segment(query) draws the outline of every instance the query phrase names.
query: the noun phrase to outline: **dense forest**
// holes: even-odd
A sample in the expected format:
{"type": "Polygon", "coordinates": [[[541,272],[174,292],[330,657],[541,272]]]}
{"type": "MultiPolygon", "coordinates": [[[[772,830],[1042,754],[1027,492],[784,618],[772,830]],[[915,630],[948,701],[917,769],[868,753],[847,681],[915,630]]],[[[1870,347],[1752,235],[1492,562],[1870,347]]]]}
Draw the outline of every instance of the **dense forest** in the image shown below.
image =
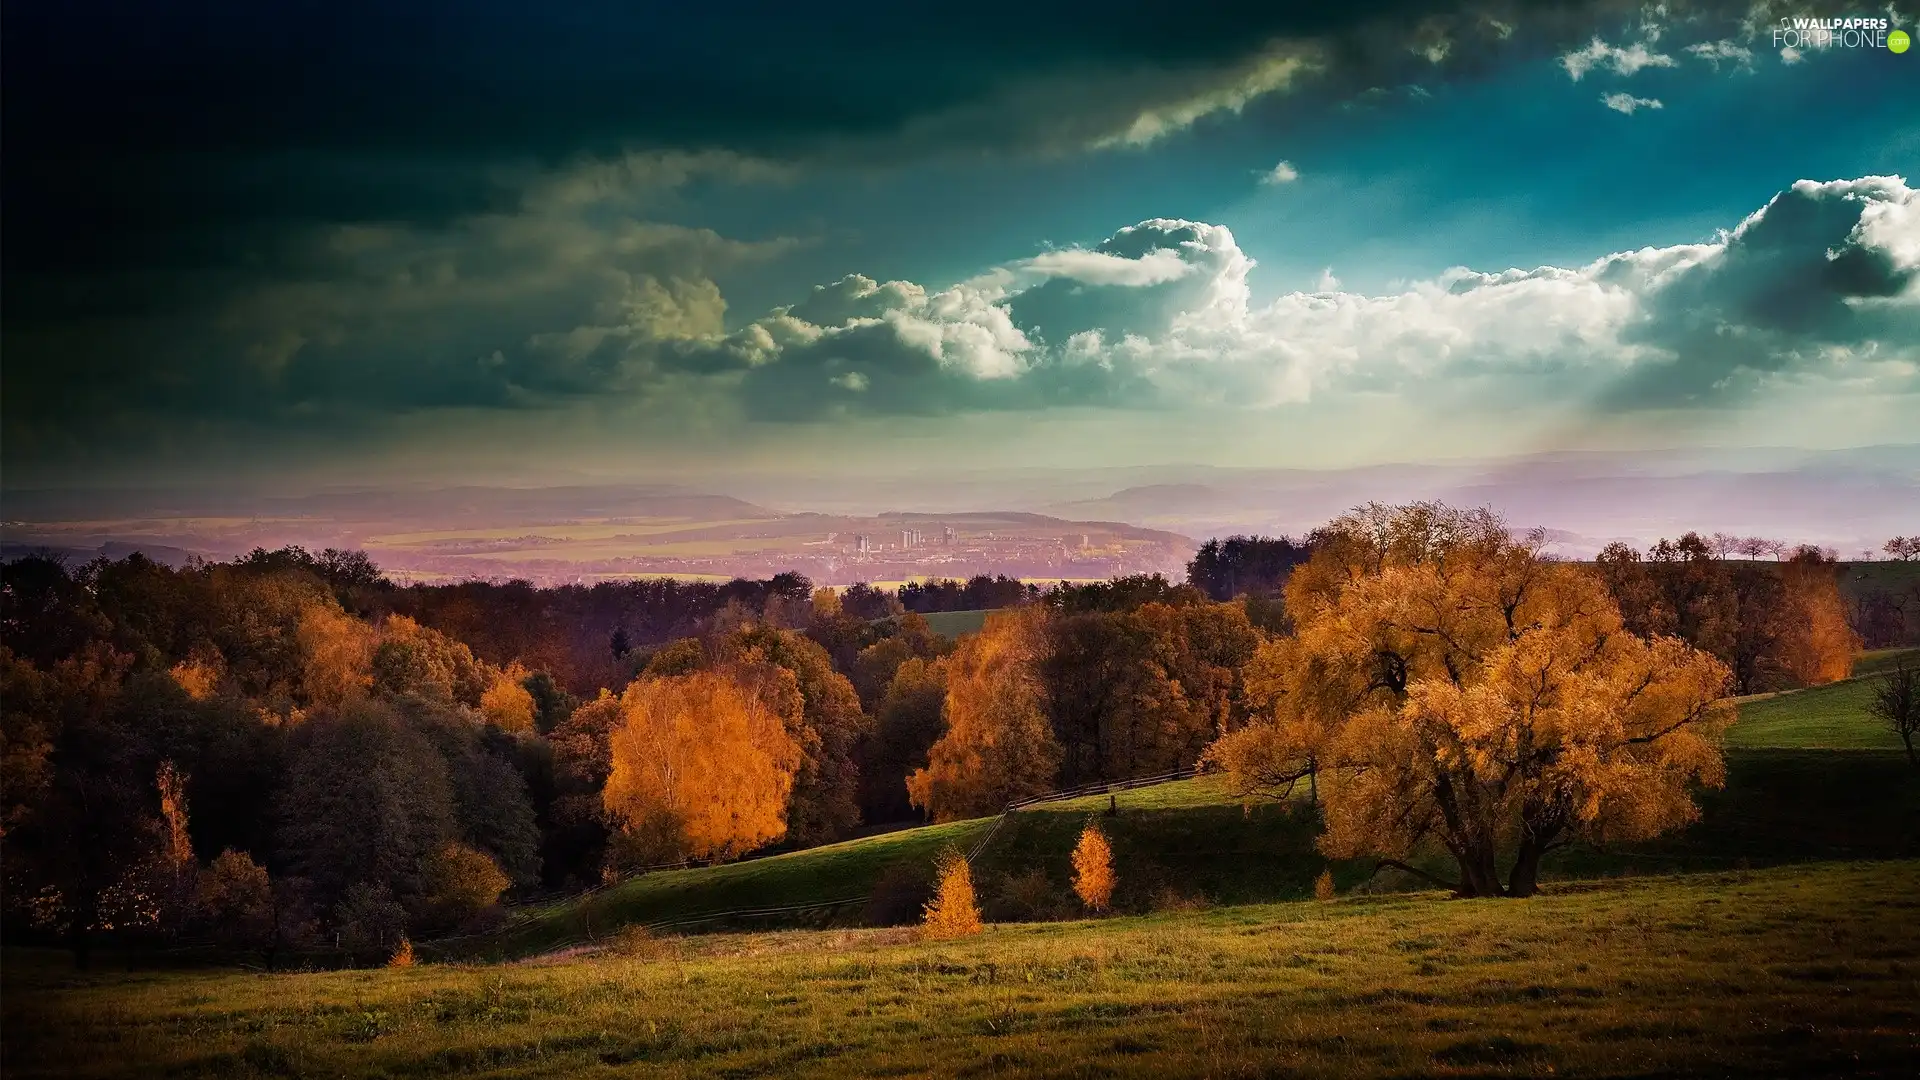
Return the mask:
{"type": "MultiPolygon", "coordinates": [[[[507,899],[578,887],[656,866],[827,842],[893,822],[991,813],[1009,800],[1053,788],[1194,766],[1224,737],[1271,720],[1331,583],[1382,570],[1387,556],[1353,544],[1351,522],[1298,540],[1237,537],[1205,544],[1180,583],[1155,576],[1046,588],[1005,578],[818,591],[796,573],[720,584],[653,580],[539,589],[522,582],[395,586],[361,552],[256,551],[238,560],[172,569],[137,556],[76,566],[36,557],[7,563],[0,593],[0,805],[8,940],[143,943],[213,940],[274,953],[321,949],[376,956],[403,939],[484,929],[507,899]],[[934,634],[919,612],[999,608],[982,632],[953,641],[934,634]]],[[[1811,548],[1740,557],[1740,544],[1690,534],[1642,552],[1614,544],[1595,561],[1556,570],[1607,595],[1634,641],[1674,640],[1725,666],[1732,692],[1749,693],[1845,678],[1859,643],[1892,644],[1920,638],[1920,589],[1843,594],[1833,557],[1811,548]]]]}

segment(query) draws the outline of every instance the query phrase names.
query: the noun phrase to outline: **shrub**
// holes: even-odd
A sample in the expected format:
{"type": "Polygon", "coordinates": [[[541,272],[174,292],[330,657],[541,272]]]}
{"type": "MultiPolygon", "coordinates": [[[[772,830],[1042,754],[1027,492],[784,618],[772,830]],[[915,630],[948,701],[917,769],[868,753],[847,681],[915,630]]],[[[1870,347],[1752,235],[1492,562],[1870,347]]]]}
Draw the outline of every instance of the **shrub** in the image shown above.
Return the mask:
{"type": "Polygon", "coordinates": [[[1330,869],[1324,871],[1315,879],[1314,893],[1315,899],[1319,901],[1331,901],[1335,896],[1335,888],[1333,878],[1330,869]]]}
{"type": "Polygon", "coordinates": [[[1108,910],[1116,883],[1110,844],[1099,827],[1090,820],[1082,832],[1072,856],[1074,871],[1074,890],[1088,909],[1097,913],[1108,910]]]}
{"type": "Polygon", "coordinates": [[[975,897],[969,864],[959,852],[950,849],[942,855],[937,865],[938,886],[934,895],[924,908],[923,935],[930,939],[956,938],[981,932],[982,924],[975,897]]]}
{"type": "Polygon", "coordinates": [[[409,939],[402,937],[399,946],[388,959],[387,966],[391,968],[409,968],[415,966],[416,960],[413,947],[409,939]]]}
{"type": "Polygon", "coordinates": [[[917,864],[904,862],[895,864],[882,873],[875,885],[865,913],[865,924],[876,927],[908,925],[918,921],[934,896],[935,882],[929,868],[917,864]]]}
{"type": "Polygon", "coordinates": [[[1041,869],[1034,868],[1022,873],[1002,876],[990,913],[995,921],[1043,921],[1070,917],[1062,893],[1041,869]]]}
{"type": "Polygon", "coordinates": [[[427,858],[422,867],[425,890],[425,912],[427,925],[438,930],[452,930],[472,923],[494,906],[510,882],[491,857],[484,853],[457,843],[448,843],[427,858]]]}

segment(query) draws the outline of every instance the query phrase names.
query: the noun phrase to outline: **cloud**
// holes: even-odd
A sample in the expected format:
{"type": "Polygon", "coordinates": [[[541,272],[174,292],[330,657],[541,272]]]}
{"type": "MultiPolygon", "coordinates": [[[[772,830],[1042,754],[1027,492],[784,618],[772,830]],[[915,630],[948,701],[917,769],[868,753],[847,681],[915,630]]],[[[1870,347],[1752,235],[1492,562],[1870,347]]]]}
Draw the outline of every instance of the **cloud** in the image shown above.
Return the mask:
{"type": "Polygon", "coordinates": [[[1702,42],[1687,46],[1685,52],[1708,63],[1717,71],[1724,62],[1737,70],[1752,71],[1752,51],[1728,38],[1715,41],[1702,42]]]}
{"type": "Polygon", "coordinates": [[[1661,109],[1665,107],[1659,99],[1641,98],[1622,92],[1601,95],[1600,100],[1607,108],[1630,116],[1640,109],[1661,109]]]}
{"type": "Polygon", "coordinates": [[[1643,41],[1624,46],[1613,46],[1596,36],[1585,46],[1562,55],[1558,60],[1573,81],[1578,81],[1591,71],[1604,69],[1623,76],[1631,76],[1648,67],[1673,67],[1677,64],[1671,56],[1652,51],[1648,42],[1643,41]]]}
{"type": "Polygon", "coordinates": [[[1297,181],[1300,175],[1297,169],[1289,161],[1279,161],[1272,169],[1261,174],[1260,182],[1264,185],[1274,186],[1287,184],[1297,181]]]}
{"type": "Polygon", "coordinates": [[[1163,218],[1123,229],[1093,249],[1050,253],[1043,281],[1019,262],[943,291],[859,277],[844,279],[709,346],[728,355],[749,415],[779,421],[1096,405],[1127,408],[1266,407],[1330,395],[1387,393],[1494,403],[1584,396],[1610,409],[1725,406],[1775,386],[1910,392],[1920,385],[1920,196],[1897,176],[1825,183],[1799,182],[1715,240],[1614,254],[1581,267],[1477,272],[1461,268],[1390,294],[1343,292],[1329,271],[1311,292],[1285,294],[1262,306],[1250,302],[1251,263],[1224,226],[1163,218]],[[1170,255],[1189,270],[1177,276],[1115,268],[1156,264],[1170,255]]]}

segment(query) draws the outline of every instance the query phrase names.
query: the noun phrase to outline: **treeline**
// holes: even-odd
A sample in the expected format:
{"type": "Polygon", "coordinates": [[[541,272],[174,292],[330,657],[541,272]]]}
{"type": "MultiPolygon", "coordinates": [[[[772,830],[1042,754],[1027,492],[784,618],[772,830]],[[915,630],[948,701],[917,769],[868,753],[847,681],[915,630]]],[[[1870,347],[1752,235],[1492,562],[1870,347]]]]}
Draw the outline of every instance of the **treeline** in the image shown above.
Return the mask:
{"type": "Polygon", "coordinates": [[[1627,628],[1639,636],[1672,635],[1721,660],[1731,670],[1737,693],[1748,694],[1828,682],[1850,675],[1853,654],[1863,643],[1840,591],[1834,554],[1805,544],[1771,562],[1727,557],[1733,549],[1689,531],[1676,541],[1662,540],[1643,553],[1621,543],[1609,544],[1593,564],[1620,607],[1627,628]]]}
{"type": "MultiPolygon", "coordinates": [[[[484,928],[507,896],[584,885],[656,865],[828,842],[883,823],[984,813],[1039,790],[1191,767],[1224,735],[1272,720],[1298,618],[1325,612],[1290,608],[1324,593],[1289,588],[1301,568],[1354,549],[1350,522],[1301,540],[1235,537],[1203,546],[1180,583],[1153,575],[1043,589],[1005,578],[817,591],[799,574],[721,584],[648,581],[538,589],[524,583],[395,587],[362,553],[289,549],[172,570],[136,556],[71,568],[47,559],[20,559],[0,569],[0,827],[5,829],[5,922],[11,940],[222,940],[254,949],[335,949],[374,959],[410,937],[484,928]],[[954,643],[933,633],[917,610],[997,607],[983,631],[954,643]]],[[[1829,557],[1806,551],[1775,563],[1725,559],[1692,535],[1643,553],[1612,547],[1590,571],[1638,639],[1671,637],[1723,662],[1741,691],[1824,681],[1847,674],[1854,644],[1829,557]]]]}

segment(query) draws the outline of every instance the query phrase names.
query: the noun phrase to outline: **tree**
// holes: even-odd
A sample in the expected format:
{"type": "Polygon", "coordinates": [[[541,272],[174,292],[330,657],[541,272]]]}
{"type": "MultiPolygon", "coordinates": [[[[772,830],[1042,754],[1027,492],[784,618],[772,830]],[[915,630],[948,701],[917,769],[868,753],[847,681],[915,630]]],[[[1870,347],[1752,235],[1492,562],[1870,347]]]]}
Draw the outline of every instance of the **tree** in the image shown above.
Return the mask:
{"type": "Polygon", "coordinates": [[[1891,539],[1883,546],[1882,551],[1892,558],[1901,561],[1909,561],[1920,556],[1920,536],[1911,537],[1897,536],[1891,539]]]}
{"type": "Polygon", "coordinates": [[[604,805],[636,860],[649,862],[690,857],[719,862],[779,839],[787,833],[786,811],[801,753],[778,711],[751,687],[722,672],[697,672],[692,674],[635,681],[620,698],[620,722],[610,736],[611,771],[603,792],[604,805]]]}
{"type": "Polygon", "coordinates": [[[927,764],[932,746],[941,737],[947,688],[945,663],[914,658],[901,663],[878,706],[874,734],[861,768],[867,819],[877,822],[898,821],[912,813],[906,785],[908,775],[927,764]]]}
{"type": "Polygon", "coordinates": [[[549,672],[541,671],[528,675],[522,684],[534,703],[535,711],[535,731],[546,736],[571,716],[579,701],[564,689],[549,672]]]}
{"type": "Polygon", "coordinates": [[[1108,910],[1116,883],[1110,844],[1104,834],[1091,819],[1084,827],[1072,855],[1072,863],[1074,871],[1073,889],[1089,910],[1099,913],[1108,910]]]}
{"type": "Polygon", "coordinates": [[[1434,879],[1463,896],[1525,896],[1536,892],[1541,857],[1578,838],[1607,842],[1649,837],[1697,818],[1691,787],[1722,783],[1724,768],[1715,737],[1728,719],[1721,698],[1729,676],[1724,664],[1672,637],[1644,639],[1627,632],[1603,583],[1587,569],[1541,558],[1537,540],[1517,541],[1494,513],[1420,504],[1403,507],[1369,506],[1334,523],[1340,541],[1323,545],[1289,583],[1287,599],[1298,625],[1293,658],[1274,697],[1276,717],[1247,729],[1268,745],[1267,760],[1317,761],[1327,823],[1320,847],[1333,859],[1376,855],[1382,863],[1427,876],[1406,860],[1431,849],[1453,857],[1458,880],[1434,879]]]}
{"type": "Polygon", "coordinates": [[[480,698],[480,710],[487,721],[505,731],[514,732],[532,731],[535,725],[536,705],[533,695],[523,684],[529,674],[517,663],[494,674],[490,684],[480,698]]]}
{"type": "Polygon", "coordinates": [[[719,650],[724,663],[740,671],[769,664],[789,672],[800,695],[800,713],[790,719],[789,732],[801,752],[801,763],[793,778],[792,799],[786,817],[788,833],[797,844],[808,845],[843,839],[856,829],[860,822],[858,757],[861,745],[871,735],[871,724],[850,681],[834,669],[831,659],[819,644],[798,631],[750,623],[729,634],[719,650]]]}
{"type": "Polygon", "coordinates": [[[194,920],[205,927],[219,943],[231,948],[260,949],[270,947],[273,941],[275,900],[272,883],[266,870],[245,853],[229,848],[216,857],[198,876],[194,898],[194,920]]]}
{"type": "Polygon", "coordinates": [[[1793,683],[1804,686],[1821,685],[1849,677],[1860,642],[1849,623],[1845,602],[1839,589],[1834,559],[1817,549],[1803,545],[1781,569],[1783,595],[1774,619],[1779,623],[1777,663],[1793,683]]]}
{"type": "Polygon", "coordinates": [[[1881,679],[1875,689],[1868,710],[1902,741],[1911,764],[1920,766],[1914,743],[1916,734],[1920,734],[1920,669],[1912,669],[1902,663],[1896,665],[1893,671],[1881,679]]]}
{"type": "Polygon", "coordinates": [[[1043,709],[1044,689],[1036,668],[1044,647],[1045,611],[1036,607],[992,613],[980,632],[965,640],[949,660],[945,732],[931,749],[928,767],[916,771],[907,781],[912,804],[929,812],[939,822],[999,811],[1009,802],[1049,790],[1059,769],[1061,750],[1043,709]]]}
{"type": "Polygon", "coordinates": [[[303,660],[301,687],[304,699],[311,707],[336,708],[348,697],[366,692],[373,682],[372,670],[375,638],[372,628],[343,612],[330,601],[309,603],[301,612],[296,633],[303,660]]]}
{"type": "Polygon", "coordinates": [[[424,881],[423,924],[433,930],[450,931],[468,925],[493,907],[512,882],[487,853],[456,843],[447,843],[428,856],[422,867],[424,881]]]}
{"type": "Polygon", "coordinates": [[[280,793],[280,852],[292,874],[311,881],[320,908],[333,907],[355,883],[374,885],[402,904],[416,904],[422,892],[421,860],[457,834],[457,819],[446,763],[434,745],[389,704],[364,698],[348,702],[338,713],[312,718],[297,733],[285,783],[280,793]]]}
{"type": "Polygon", "coordinates": [[[929,939],[950,939],[979,933],[983,929],[968,862],[958,851],[950,849],[941,855],[937,863],[937,883],[934,895],[924,908],[922,934],[929,939]]]}
{"type": "Polygon", "coordinates": [[[333,917],[339,945],[356,963],[384,962],[396,952],[407,939],[408,912],[384,885],[376,885],[362,882],[349,887],[333,910],[333,917]]]}

